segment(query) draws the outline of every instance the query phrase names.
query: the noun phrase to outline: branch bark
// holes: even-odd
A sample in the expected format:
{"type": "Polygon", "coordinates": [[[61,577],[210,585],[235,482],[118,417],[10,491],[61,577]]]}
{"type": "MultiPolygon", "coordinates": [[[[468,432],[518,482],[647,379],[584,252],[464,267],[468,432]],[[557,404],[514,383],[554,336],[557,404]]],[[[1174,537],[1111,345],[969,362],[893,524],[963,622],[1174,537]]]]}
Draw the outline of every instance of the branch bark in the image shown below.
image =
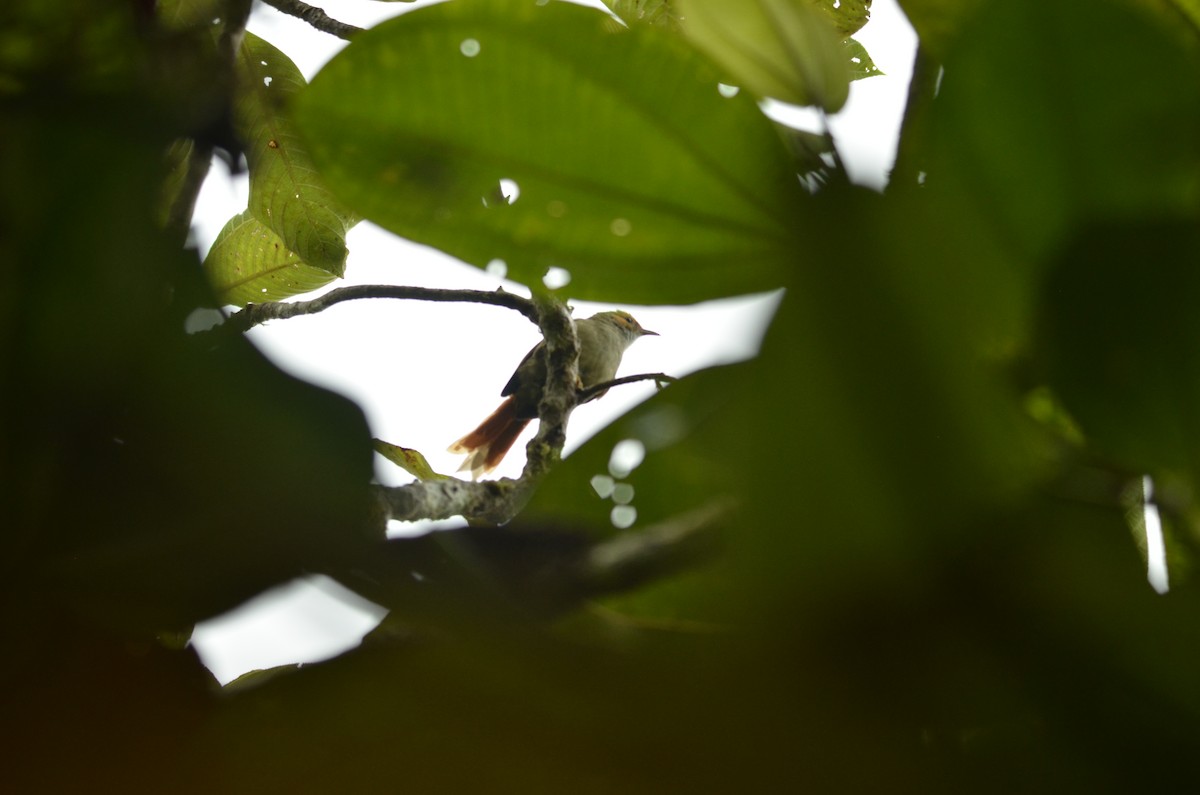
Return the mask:
{"type": "Polygon", "coordinates": [[[577,390],[580,380],[578,367],[579,341],[569,307],[550,296],[535,297],[538,314],[538,324],[544,338],[547,363],[547,379],[538,409],[539,428],[536,434],[526,447],[526,461],[521,480],[536,484],[560,459],[565,440],[566,425],[572,411],[578,403],[577,390]]]}
{"type": "Polygon", "coordinates": [[[219,328],[228,332],[240,333],[268,321],[318,313],[345,301],[372,298],[385,298],[429,301],[482,303],[516,310],[533,322],[539,323],[539,312],[533,301],[502,290],[493,291],[441,289],[394,285],[358,285],[335,289],[317,298],[305,301],[251,304],[231,315],[219,328]]]}
{"type": "Polygon", "coordinates": [[[361,28],[341,22],[328,16],[322,9],[308,4],[299,0],[264,0],[264,2],[282,12],[300,19],[319,31],[347,40],[351,39],[356,34],[362,32],[361,28]]]}

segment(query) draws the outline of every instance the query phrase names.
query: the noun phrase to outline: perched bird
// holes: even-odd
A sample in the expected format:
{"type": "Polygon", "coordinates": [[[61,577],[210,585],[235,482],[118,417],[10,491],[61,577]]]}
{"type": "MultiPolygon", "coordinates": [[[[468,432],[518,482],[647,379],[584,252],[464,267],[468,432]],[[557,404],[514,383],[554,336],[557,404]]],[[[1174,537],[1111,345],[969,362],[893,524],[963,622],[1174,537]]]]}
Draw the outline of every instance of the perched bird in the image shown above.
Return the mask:
{"type": "MultiPolygon", "coordinates": [[[[530,421],[537,418],[537,411],[546,379],[546,369],[541,342],[526,355],[501,392],[505,399],[496,410],[475,429],[455,442],[448,448],[451,453],[468,454],[459,471],[469,470],[475,479],[495,468],[530,421]]],[[[582,389],[614,379],[625,350],[639,337],[658,334],[644,329],[631,315],[622,311],[607,311],[574,322],[580,346],[578,364],[582,389]]],[[[603,396],[603,390],[588,400],[603,396]]]]}

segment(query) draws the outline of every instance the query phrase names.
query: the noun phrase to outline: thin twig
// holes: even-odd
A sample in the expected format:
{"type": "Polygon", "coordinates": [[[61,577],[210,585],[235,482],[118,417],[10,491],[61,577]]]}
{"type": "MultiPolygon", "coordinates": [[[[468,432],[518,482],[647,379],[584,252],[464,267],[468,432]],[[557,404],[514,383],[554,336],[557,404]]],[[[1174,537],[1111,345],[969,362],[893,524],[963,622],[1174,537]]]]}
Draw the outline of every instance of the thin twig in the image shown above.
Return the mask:
{"type": "Polygon", "coordinates": [[[262,1],[282,12],[300,19],[319,31],[347,40],[359,33],[364,29],[341,22],[330,17],[320,8],[308,4],[299,0],[264,0],[262,1]]]}
{"type": "Polygon", "coordinates": [[[268,321],[318,313],[344,301],[371,298],[383,298],[446,302],[464,302],[488,304],[516,310],[536,324],[540,318],[533,301],[502,290],[493,291],[442,289],[395,285],[356,285],[336,289],[314,299],[294,302],[272,302],[248,305],[232,315],[219,328],[234,332],[242,332],[268,321]]]}
{"type": "Polygon", "coordinates": [[[580,403],[586,402],[595,396],[613,387],[648,380],[654,381],[661,389],[663,385],[678,381],[678,378],[662,373],[652,373],[627,376],[596,384],[579,391],[577,396],[580,403]]]}

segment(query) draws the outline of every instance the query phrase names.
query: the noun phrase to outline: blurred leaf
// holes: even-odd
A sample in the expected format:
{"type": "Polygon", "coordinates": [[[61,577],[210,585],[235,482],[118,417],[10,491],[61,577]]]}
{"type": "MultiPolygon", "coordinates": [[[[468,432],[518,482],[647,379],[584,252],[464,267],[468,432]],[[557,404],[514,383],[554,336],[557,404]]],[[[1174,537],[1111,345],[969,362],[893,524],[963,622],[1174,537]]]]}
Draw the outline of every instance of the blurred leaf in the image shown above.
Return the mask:
{"type": "Polygon", "coordinates": [[[232,0],[156,0],[155,5],[156,19],[160,25],[172,30],[184,30],[203,27],[218,28],[214,21],[224,19],[232,0]]]}
{"type": "Polygon", "coordinates": [[[809,0],[757,0],[753,2],[729,3],[718,0],[680,0],[680,12],[685,20],[684,33],[697,47],[709,55],[730,74],[723,82],[743,87],[760,97],[768,97],[796,105],[816,105],[829,112],[840,110],[848,95],[850,76],[846,57],[836,31],[809,0]]]}
{"type": "Polygon", "coordinates": [[[5,534],[5,585],[24,595],[6,602],[53,611],[78,611],[94,622],[146,637],[162,629],[182,630],[314,565],[356,555],[367,542],[369,439],[360,410],[340,397],[295,380],[273,367],[243,338],[223,334],[188,335],[185,324],[194,310],[213,304],[194,256],[175,248],[154,222],[153,209],[165,171],[162,155],[178,134],[145,98],[106,97],[103,102],[68,92],[53,103],[11,103],[0,113],[4,180],[0,210],[11,222],[0,257],[29,265],[13,272],[10,334],[2,334],[6,416],[22,418],[5,432],[3,470],[11,480],[3,511],[13,529],[5,534]],[[80,140],[75,124],[84,119],[90,134],[80,140]],[[71,234],[61,233],[62,217],[72,217],[71,234]]]}
{"type": "Polygon", "coordinates": [[[968,19],[980,8],[986,4],[986,0],[898,0],[900,6],[919,37],[920,46],[939,59],[945,56],[946,51],[968,19]]]}
{"type": "Polygon", "coordinates": [[[364,33],[328,64],[298,101],[297,114],[322,173],[343,200],[374,221],[408,238],[435,246],[480,267],[496,257],[507,261],[509,276],[535,285],[550,265],[569,269],[573,298],[632,302],[684,302],[775,286],[798,238],[794,217],[804,199],[776,133],[749,97],[722,98],[717,91],[717,73],[676,39],[645,28],[612,30],[604,14],[563,3],[538,5],[466,0],[417,10],[364,33]],[[513,180],[519,194],[511,203],[494,199],[501,179],[513,180]],[[427,75],[424,79],[395,79],[396,74],[427,75]]]}
{"type": "Polygon", "coordinates": [[[340,275],[309,264],[288,248],[285,241],[247,210],[232,218],[220,232],[204,261],[205,270],[222,303],[239,306],[278,300],[317,289],[331,282],[340,275]]]}
{"type": "Polygon", "coordinates": [[[1111,221],[1082,228],[1062,254],[1043,288],[1039,337],[1034,348],[1043,361],[1048,378],[1082,428],[1089,442],[1133,472],[1176,470],[1189,473],[1194,488],[1200,487],[1200,323],[1195,308],[1200,302],[1200,235],[1193,220],[1118,224],[1111,221]]]}
{"type": "Polygon", "coordinates": [[[1200,0],[1170,0],[1175,7],[1191,22],[1193,26],[1200,30],[1200,0]]]}
{"type": "Polygon", "coordinates": [[[994,229],[1000,245],[1010,247],[1017,260],[1035,260],[1053,249],[1075,223],[1086,217],[1196,211],[1200,194],[1200,154],[1193,143],[1200,138],[1200,86],[1198,62],[1143,13],[1112,2],[1062,2],[1050,4],[1030,0],[990,3],[961,33],[945,61],[945,75],[933,113],[928,186],[945,192],[947,204],[976,214],[994,229]],[[1177,75],[1179,79],[1149,79],[1150,75],[1177,75]],[[1103,79],[1097,79],[1097,64],[1103,65],[1103,79]],[[1086,32],[1078,25],[1087,18],[1086,32]]]}
{"type": "Polygon", "coordinates": [[[443,480],[449,479],[450,476],[437,473],[431,468],[423,454],[416,450],[391,444],[378,439],[372,439],[373,445],[376,452],[422,481],[443,480]]]}
{"type": "Polygon", "coordinates": [[[663,27],[672,30],[678,30],[680,26],[680,18],[678,12],[672,8],[672,0],[604,0],[605,4],[619,17],[628,24],[644,24],[663,27]]]}
{"type": "Polygon", "coordinates": [[[826,16],[833,24],[840,36],[848,38],[862,28],[868,21],[870,17],[870,8],[872,0],[808,0],[812,5],[826,16]]]}

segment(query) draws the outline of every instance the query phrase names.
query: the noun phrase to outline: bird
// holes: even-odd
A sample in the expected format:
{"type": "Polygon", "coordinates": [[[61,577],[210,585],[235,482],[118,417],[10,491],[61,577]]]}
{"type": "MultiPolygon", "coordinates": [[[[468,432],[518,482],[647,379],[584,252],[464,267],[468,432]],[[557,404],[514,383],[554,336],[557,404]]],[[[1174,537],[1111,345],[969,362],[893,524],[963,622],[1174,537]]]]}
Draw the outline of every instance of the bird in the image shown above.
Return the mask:
{"type": "MultiPolygon", "coordinates": [[[[467,455],[458,471],[470,471],[474,480],[491,471],[498,465],[529,422],[537,417],[537,411],[546,379],[544,340],[528,352],[500,393],[506,399],[479,426],[450,445],[448,452],[467,455]]],[[[614,379],[625,350],[642,336],[659,336],[657,332],[644,329],[629,313],[622,311],[606,311],[574,322],[579,343],[578,367],[582,390],[614,379]]],[[[607,389],[587,397],[588,401],[602,397],[607,389]]]]}

